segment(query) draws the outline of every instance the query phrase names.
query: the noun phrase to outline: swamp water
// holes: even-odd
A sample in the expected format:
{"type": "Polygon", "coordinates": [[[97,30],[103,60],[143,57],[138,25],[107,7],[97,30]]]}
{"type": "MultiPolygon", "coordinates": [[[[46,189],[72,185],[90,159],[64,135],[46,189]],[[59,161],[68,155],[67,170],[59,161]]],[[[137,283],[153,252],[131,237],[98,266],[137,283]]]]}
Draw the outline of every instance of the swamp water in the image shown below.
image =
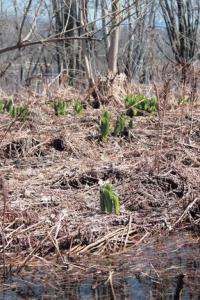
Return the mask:
{"type": "Polygon", "coordinates": [[[177,233],[165,237],[154,240],[134,248],[130,248],[125,252],[102,258],[97,256],[90,256],[87,261],[83,261],[70,271],[65,268],[39,266],[25,269],[17,276],[11,276],[2,286],[0,292],[0,299],[70,299],[74,300],[79,299],[132,299],[141,300],[148,299],[179,300],[200,299],[200,239],[187,233],[177,233]]]}

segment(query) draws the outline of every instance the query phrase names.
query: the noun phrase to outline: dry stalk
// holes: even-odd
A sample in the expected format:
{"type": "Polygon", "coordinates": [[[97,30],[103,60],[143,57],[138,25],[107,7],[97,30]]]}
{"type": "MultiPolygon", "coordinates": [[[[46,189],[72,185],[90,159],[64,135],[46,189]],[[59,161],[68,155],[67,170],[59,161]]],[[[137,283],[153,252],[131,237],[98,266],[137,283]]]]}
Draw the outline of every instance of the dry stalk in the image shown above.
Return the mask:
{"type": "Polygon", "coordinates": [[[128,228],[126,238],[125,240],[123,249],[125,250],[127,244],[131,229],[132,217],[130,214],[128,228]]]}
{"type": "Polygon", "coordinates": [[[112,292],[111,297],[112,300],[116,300],[117,299],[115,293],[113,283],[113,273],[115,272],[111,271],[110,270],[108,278],[105,283],[105,284],[109,283],[111,288],[111,294],[112,292]]]}
{"type": "Polygon", "coordinates": [[[39,251],[46,241],[47,240],[49,239],[49,236],[55,228],[55,227],[56,226],[52,227],[51,231],[47,234],[43,240],[39,242],[39,243],[24,260],[21,264],[17,269],[17,273],[19,273],[29,260],[39,251]]]}
{"type": "Polygon", "coordinates": [[[64,261],[64,260],[59,248],[59,245],[57,241],[54,237],[52,237],[50,233],[48,233],[49,237],[53,244],[58,254],[61,259],[61,261],[65,262],[64,261]]]}
{"type": "Polygon", "coordinates": [[[189,139],[193,129],[193,125],[194,111],[194,106],[197,99],[197,86],[198,80],[197,82],[199,74],[196,73],[194,69],[195,68],[193,68],[191,76],[191,85],[190,102],[190,124],[189,139]]]}
{"type": "Polygon", "coordinates": [[[6,209],[8,196],[4,181],[2,174],[0,177],[0,186],[2,198],[3,203],[2,218],[1,230],[3,251],[3,276],[5,280],[7,274],[6,267],[6,255],[5,250],[6,246],[5,229],[5,225],[6,209]]]}
{"type": "Polygon", "coordinates": [[[93,243],[92,243],[89,245],[85,247],[81,250],[80,249],[79,254],[87,253],[100,244],[107,242],[109,239],[117,235],[118,233],[123,231],[125,229],[123,228],[119,228],[119,229],[104,236],[103,238],[99,239],[93,243]]]}
{"type": "Polygon", "coordinates": [[[165,81],[161,92],[159,92],[157,87],[155,83],[154,84],[154,88],[158,103],[158,109],[159,123],[159,127],[160,127],[157,134],[157,138],[155,156],[155,167],[158,171],[159,174],[160,164],[160,160],[159,158],[162,151],[163,146],[164,134],[165,124],[166,114],[168,102],[168,97],[170,90],[170,80],[166,80],[168,81],[165,81]],[[159,134],[160,130],[161,127],[161,135],[159,134]]]}
{"type": "Polygon", "coordinates": [[[149,237],[151,233],[149,232],[147,232],[140,238],[141,239],[134,244],[137,246],[143,242],[145,238],[149,237]]]}
{"type": "Polygon", "coordinates": [[[188,213],[191,209],[197,202],[199,199],[200,201],[200,198],[197,197],[190,203],[189,204],[183,213],[174,224],[172,227],[173,230],[180,222],[182,222],[187,215],[188,213]]]}

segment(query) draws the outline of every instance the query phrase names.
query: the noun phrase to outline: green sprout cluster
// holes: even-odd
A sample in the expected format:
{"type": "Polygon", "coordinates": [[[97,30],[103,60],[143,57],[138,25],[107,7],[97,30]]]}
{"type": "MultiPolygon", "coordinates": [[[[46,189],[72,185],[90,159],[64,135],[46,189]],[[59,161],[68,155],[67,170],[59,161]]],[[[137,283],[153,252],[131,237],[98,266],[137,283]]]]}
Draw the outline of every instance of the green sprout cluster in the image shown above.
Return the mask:
{"type": "Polygon", "coordinates": [[[157,111],[158,107],[158,103],[156,98],[152,97],[152,98],[145,97],[144,95],[135,95],[129,94],[125,99],[125,105],[127,109],[126,114],[131,117],[136,116],[140,116],[144,115],[145,112],[150,113],[157,111]]]}
{"type": "Polygon", "coordinates": [[[75,99],[74,107],[74,111],[78,114],[80,114],[83,110],[83,108],[84,110],[83,105],[79,99],[77,99],[76,101],[75,99]]]}
{"type": "Polygon", "coordinates": [[[65,101],[61,100],[57,99],[59,100],[55,100],[53,106],[55,113],[56,116],[63,115],[65,115],[67,111],[67,105],[65,101]]]}
{"type": "Polygon", "coordinates": [[[0,112],[2,113],[6,112],[10,114],[11,117],[15,118],[19,121],[23,122],[27,119],[30,114],[30,112],[28,108],[24,106],[18,106],[14,105],[13,100],[11,98],[4,101],[5,100],[0,100],[0,112]]]}
{"type": "Polygon", "coordinates": [[[113,191],[113,188],[111,183],[106,183],[101,187],[100,192],[100,203],[101,211],[104,213],[109,213],[109,214],[113,212],[118,215],[120,212],[120,210],[119,197],[117,193],[113,191]]]}
{"type": "Polygon", "coordinates": [[[109,139],[108,138],[111,134],[116,137],[121,137],[127,134],[132,127],[133,126],[132,121],[131,119],[127,125],[127,123],[126,116],[123,114],[119,115],[116,120],[115,123],[114,128],[112,127],[111,118],[111,114],[109,111],[105,111],[101,114],[100,118],[99,123],[98,121],[100,128],[100,133],[102,141],[105,142],[109,139]]]}
{"type": "Polygon", "coordinates": [[[109,111],[105,111],[101,114],[99,123],[100,127],[101,137],[104,142],[106,142],[108,140],[108,136],[109,136],[112,130],[111,119],[111,113],[109,111]]]}

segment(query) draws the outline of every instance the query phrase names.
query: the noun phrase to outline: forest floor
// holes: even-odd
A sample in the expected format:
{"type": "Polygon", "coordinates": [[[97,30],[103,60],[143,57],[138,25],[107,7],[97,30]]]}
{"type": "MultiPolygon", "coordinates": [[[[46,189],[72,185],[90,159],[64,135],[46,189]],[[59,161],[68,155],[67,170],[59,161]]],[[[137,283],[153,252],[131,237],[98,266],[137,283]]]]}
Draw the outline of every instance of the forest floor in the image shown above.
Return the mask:
{"type": "MultiPolygon", "coordinates": [[[[122,250],[131,245],[137,245],[147,240],[150,236],[158,234],[169,234],[174,231],[190,229],[199,232],[200,223],[200,109],[198,105],[194,106],[190,104],[166,110],[161,121],[157,113],[133,118],[133,127],[127,137],[118,137],[110,136],[107,142],[101,142],[99,131],[98,119],[103,109],[93,109],[90,105],[80,114],[76,114],[71,107],[65,116],[56,116],[49,100],[38,98],[31,102],[31,115],[24,123],[14,120],[7,114],[1,114],[0,134],[1,146],[0,150],[1,196],[1,205],[2,235],[0,249],[5,265],[17,266],[19,270],[24,266],[39,260],[43,262],[57,258],[57,262],[66,263],[88,253],[103,254],[122,250]],[[112,182],[114,190],[118,192],[120,199],[120,214],[102,214],[100,208],[100,184],[105,181],[112,182]]],[[[105,108],[112,112],[113,123],[117,115],[125,109],[111,104],[105,108]]]]}

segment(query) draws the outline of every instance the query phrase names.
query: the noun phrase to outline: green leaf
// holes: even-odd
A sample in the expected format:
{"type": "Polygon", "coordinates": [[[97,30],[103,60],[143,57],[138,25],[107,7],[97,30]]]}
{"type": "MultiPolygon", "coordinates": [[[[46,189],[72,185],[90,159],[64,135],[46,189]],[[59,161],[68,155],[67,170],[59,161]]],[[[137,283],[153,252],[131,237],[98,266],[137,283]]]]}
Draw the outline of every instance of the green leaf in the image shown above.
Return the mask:
{"type": "Polygon", "coordinates": [[[112,184],[108,183],[106,183],[100,190],[100,203],[101,211],[104,213],[112,213],[114,209],[114,213],[119,215],[120,211],[119,198],[117,193],[113,191],[112,184]]]}
{"type": "Polygon", "coordinates": [[[65,102],[61,100],[56,100],[58,101],[54,101],[53,107],[54,107],[55,114],[58,116],[61,115],[65,115],[66,111],[67,111],[67,107],[66,102],[65,102]]]}
{"type": "Polygon", "coordinates": [[[104,142],[106,142],[108,138],[108,137],[110,134],[112,129],[111,122],[111,113],[107,111],[104,111],[100,117],[100,123],[99,121],[100,127],[101,137],[104,142]]]}
{"type": "Polygon", "coordinates": [[[3,100],[0,100],[0,112],[3,112],[4,110],[4,106],[5,104],[3,100]]]}
{"type": "Polygon", "coordinates": [[[127,109],[127,110],[126,114],[131,117],[136,116],[141,116],[145,112],[151,113],[152,112],[157,111],[158,107],[156,98],[148,98],[143,95],[139,95],[141,94],[137,95],[128,95],[125,99],[125,105],[127,109]]]}
{"type": "Polygon", "coordinates": [[[118,116],[116,122],[113,134],[115,135],[113,136],[122,136],[124,134],[125,130],[125,119],[124,115],[120,115],[122,116],[118,116]]]}
{"type": "Polygon", "coordinates": [[[80,100],[76,100],[76,101],[74,105],[74,111],[78,114],[80,114],[83,110],[83,106],[80,100]]]}
{"type": "Polygon", "coordinates": [[[12,111],[13,104],[13,100],[11,99],[9,99],[5,101],[4,107],[4,111],[6,111],[6,112],[10,113],[11,109],[12,111]]]}
{"type": "Polygon", "coordinates": [[[114,208],[115,215],[116,213],[118,215],[120,212],[119,197],[117,193],[115,192],[113,192],[112,195],[112,200],[114,208]]]}

